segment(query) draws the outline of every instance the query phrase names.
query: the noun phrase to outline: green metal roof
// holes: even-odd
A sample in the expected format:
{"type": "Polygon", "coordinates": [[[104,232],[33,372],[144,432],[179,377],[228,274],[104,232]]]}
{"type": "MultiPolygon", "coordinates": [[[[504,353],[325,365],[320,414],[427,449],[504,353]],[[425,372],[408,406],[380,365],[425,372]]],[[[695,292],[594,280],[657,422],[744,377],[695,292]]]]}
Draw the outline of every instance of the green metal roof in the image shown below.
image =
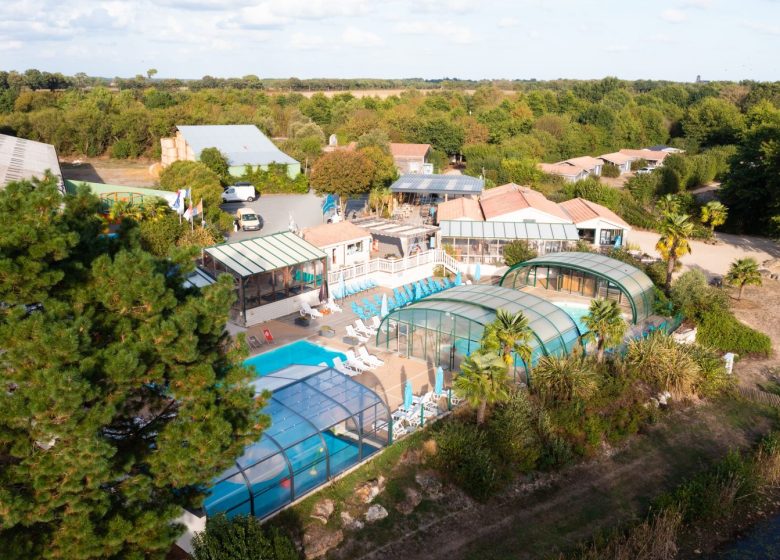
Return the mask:
{"type": "Polygon", "coordinates": [[[544,355],[558,353],[560,349],[570,350],[582,334],[573,318],[559,307],[548,301],[533,294],[491,285],[463,285],[427,297],[403,308],[396,309],[387,316],[384,321],[403,314],[414,313],[415,310],[436,311],[464,318],[484,326],[495,320],[497,309],[504,309],[513,313],[521,312],[526,316],[539,348],[544,355]]]}
{"type": "Polygon", "coordinates": [[[608,281],[614,284],[627,296],[632,309],[634,322],[647,317],[652,313],[655,287],[651,279],[641,270],[624,262],[598,253],[578,252],[560,252],[543,255],[514,265],[504,274],[499,285],[504,286],[509,276],[524,268],[543,266],[556,266],[584,272],[608,281]]]}
{"type": "Polygon", "coordinates": [[[262,236],[241,241],[208,247],[204,251],[241,277],[245,277],[282,268],[325,258],[326,254],[320,249],[304,240],[300,237],[290,232],[281,232],[273,234],[262,236]]]}
{"type": "Polygon", "coordinates": [[[172,196],[176,197],[174,192],[157,189],[129,186],[107,184],[83,181],[65,180],[65,186],[67,193],[75,193],[79,185],[83,184],[90,188],[92,193],[98,196],[107,195],[111,193],[127,193],[150,197],[154,196],[166,199],[172,196]]]}

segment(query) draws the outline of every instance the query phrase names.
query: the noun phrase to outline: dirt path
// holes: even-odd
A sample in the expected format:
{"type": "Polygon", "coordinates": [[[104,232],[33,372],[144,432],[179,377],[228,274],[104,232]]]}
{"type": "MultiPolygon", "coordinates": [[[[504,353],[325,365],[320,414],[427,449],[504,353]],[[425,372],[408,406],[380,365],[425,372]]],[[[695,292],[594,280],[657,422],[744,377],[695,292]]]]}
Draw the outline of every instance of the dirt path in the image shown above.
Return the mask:
{"type": "Polygon", "coordinates": [[[422,520],[417,529],[392,542],[370,551],[357,549],[362,545],[342,548],[334,557],[340,558],[424,560],[477,560],[520,559],[546,557],[602,531],[643,515],[652,499],[694,472],[699,466],[722,456],[729,448],[749,445],[768,424],[762,421],[740,419],[750,405],[731,403],[722,408],[707,405],[676,412],[661,425],[633,439],[627,447],[607,457],[569,469],[558,475],[548,477],[548,482],[531,491],[520,481],[496,498],[485,504],[472,503],[443,518],[422,520]]]}
{"type": "MultiPolygon", "coordinates": [[[[762,287],[746,287],[742,301],[732,300],[732,309],[738,319],[749,326],[766,334],[772,339],[774,355],[767,359],[761,359],[751,358],[739,360],[734,367],[742,386],[751,387],[767,382],[772,375],[780,375],[780,281],[769,278],[764,278],[762,287]]],[[[732,288],[731,293],[735,299],[738,290],[732,288]]]]}

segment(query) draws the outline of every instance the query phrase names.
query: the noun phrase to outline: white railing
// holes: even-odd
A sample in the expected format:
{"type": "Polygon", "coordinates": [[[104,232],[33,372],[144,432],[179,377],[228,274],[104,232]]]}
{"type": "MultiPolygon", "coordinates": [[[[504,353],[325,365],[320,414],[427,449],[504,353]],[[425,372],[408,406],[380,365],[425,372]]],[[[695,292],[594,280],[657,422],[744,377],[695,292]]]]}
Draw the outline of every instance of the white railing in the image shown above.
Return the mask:
{"type": "Polygon", "coordinates": [[[388,259],[380,258],[371,260],[367,262],[328,272],[328,282],[332,284],[336,283],[342,273],[345,282],[360,277],[379,272],[391,275],[422,266],[429,265],[441,265],[455,273],[459,270],[459,263],[444,251],[440,249],[435,249],[398,259],[388,259]]]}

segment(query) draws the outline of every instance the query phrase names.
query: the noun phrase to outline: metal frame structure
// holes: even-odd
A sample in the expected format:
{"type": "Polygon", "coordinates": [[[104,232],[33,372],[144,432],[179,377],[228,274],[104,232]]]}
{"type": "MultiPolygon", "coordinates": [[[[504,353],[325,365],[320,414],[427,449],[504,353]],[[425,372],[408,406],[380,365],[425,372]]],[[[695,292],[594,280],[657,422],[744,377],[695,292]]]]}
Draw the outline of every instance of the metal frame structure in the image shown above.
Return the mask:
{"type": "MultiPolygon", "coordinates": [[[[566,312],[552,303],[535,295],[492,285],[467,285],[454,288],[432,295],[405,307],[394,310],[383,319],[376,337],[376,344],[389,349],[391,337],[398,341],[399,352],[415,355],[417,351],[409,340],[416,330],[423,329],[434,334],[423,333],[423,345],[421,357],[449,369],[455,369],[455,357],[469,354],[478,347],[485,326],[494,320],[498,309],[505,309],[511,312],[522,312],[528,319],[533,335],[532,363],[542,356],[569,353],[580,340],[583,335],[574,319],[566,312]],[[401,348],[400,338],[406,336],[406,348],[401,348]],[[435,349],[429,349],[428,337],[435,349]]],[[[516,357],[515,366],[521,366],[527,372],[526,364],[516,357]]]]}
{"type": "Polygon", "coordinates": [[[320,366],[292,365],[257,379],[252,384],[259,396],[270,390],[271,394],[263,413],[270,417],[271,426],[265,430],[259,440],[246,448],[243,455],[228,469],[217,478],[203,506],[208,515],[225,511],[226,515],[249,514],[259,517],[266,517],[330,480],[391,442],[390,411],[380,397],[372,390],[329,367],[320,366]],[[350,441],[339,449],[329,446],[329,439],[322,434],[331,430],[331,442],[350,441]],[[380,437],[380,426],[387,430],[387,435],[380,437]],[[339,426],[339,437],[333,432],[339,426]],[[324,473],[318,470],[324,463],[324,473]]]}
{"type": "MultiPolygon", "coordinates": [[[[597,253],[575,252],[559,252],[538,257],[513,265],[501,278],[499,285],[516,289],[537,284],[536,272],[539,267],[554,267],[560,270],[569,270],[583,273],[606,282],[606,296],[609,297],[609,288],[614,285],[625,297],[632,311],[632,322],[636,324],[652,314],[655,297],[655,288],[651,279],[640,269],[616,259],[597,253]],[[534,279],[531,283],[529,278],[532,270],[534,271],[534,279]]],[[[596,287],[595,294],[599,291],[596,287]]],[[[561,291],[556,287],[556,291],[561,291]]]]}

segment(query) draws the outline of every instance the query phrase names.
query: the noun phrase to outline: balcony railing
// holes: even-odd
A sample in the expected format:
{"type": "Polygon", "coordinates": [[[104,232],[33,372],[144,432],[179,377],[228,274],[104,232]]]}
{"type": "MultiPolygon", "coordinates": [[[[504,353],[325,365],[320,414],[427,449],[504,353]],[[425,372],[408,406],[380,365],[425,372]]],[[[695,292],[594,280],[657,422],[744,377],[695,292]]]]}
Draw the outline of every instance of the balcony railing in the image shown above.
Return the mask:
{"type": "Polygon", "coordinates": [[[392,275],[408,270],[427,265],[441,265],[457,273],[460,263],[440,249],[435,249],[398,259],[387,259],[383,258],[373,259],[367,262],[328,272],[328,282],[334,285],[342,274],[345,282],[367,275],[377,273],[384,273],[392,275]]]}

